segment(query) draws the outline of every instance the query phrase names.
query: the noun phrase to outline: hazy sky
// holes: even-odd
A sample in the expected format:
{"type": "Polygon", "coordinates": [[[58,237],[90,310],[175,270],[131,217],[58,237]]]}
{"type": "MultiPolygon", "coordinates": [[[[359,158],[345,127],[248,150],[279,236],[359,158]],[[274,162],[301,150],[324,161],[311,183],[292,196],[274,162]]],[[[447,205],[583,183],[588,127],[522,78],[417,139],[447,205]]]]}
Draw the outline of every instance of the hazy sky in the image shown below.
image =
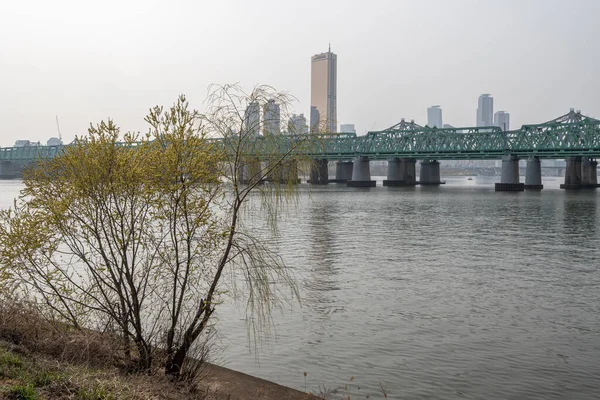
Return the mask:
{"type": "Polygon", "coordinates": [[[111,116],[124,130],[147,130],[143,118],[149,107],[157,104],[170,105],[181,92],[187,95],[193,105],[201,109],[209,83],[240,83],[248,89],[257,84],[268,84],[292,94],[299,100],[294,109],[308,116],[310,93],[310,57],[331,48],[338,56],[338,123],[355,123],[359,133],[389,127],[404,117],[425,125],[427,106],[441,104],[444,122],[457,126],[474,126],[479,93],[493,94],[495,111],[505,110],[511,113],[511,126],[547,121],[576,107],[588,115],[600,117],[600,0],[419,0],[371,1],[179,0],[166,1],[142,0],[0,0],[0,146],[11,146],[17,138],[44,141],[56,134],[55,114],[59,116],[61,130],[66,141],[86,131],[88,124],[111,116]]]}

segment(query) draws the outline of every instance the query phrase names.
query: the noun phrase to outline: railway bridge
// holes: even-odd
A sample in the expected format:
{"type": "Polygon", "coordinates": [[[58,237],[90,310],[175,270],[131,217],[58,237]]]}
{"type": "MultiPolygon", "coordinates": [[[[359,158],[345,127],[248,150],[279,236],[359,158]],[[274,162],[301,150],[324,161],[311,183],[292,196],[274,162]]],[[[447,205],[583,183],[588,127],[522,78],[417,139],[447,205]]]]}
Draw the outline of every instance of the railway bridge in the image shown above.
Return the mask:
{"type": "MultiPolygon", "coordinates": [[[[329,184],[328,161],[337,161],[334,182],[344,182],[349,186],[364,187],[375,186],[375,181],[371,179],[369,160],[388,160],[387,178],[382,184],[387,186],[438,185],[443,183],[440,178],[440,160],[502,160],[501,178],[495,190],[503,191],[542,190],[541,159],[564,159],[566,163],[564,189],[575,189],[598,186],[597,177],[597,159],[600,155],[600,120],[588,117],[573,109],[566,114],[547,122],[523,126],[518,130],[504,131],[498,127],[431,128],[403,120],[386,130],[368,132],[364,137],[345,133],[308,135],[309,146],[301,146],[303,153],[314,160],[309,182],[316,184],[329,184]],[[527,159],[525,182],[520,182],[518,164],[520,159],[527,159]],[[420,176],[416,177],[416,161],[421,163],[420,176]]],[[[53,157],[61,152],[65,145],[55,146],[0,147],[0,178],[14,177],[20,168],[40,158],[53,157]]],[[[307,136],[276,136],[278,149],[290,148],[299,140],[307,141],[307,136]]],[[[260,150],[263,137],[255,137],[254,151],[258,160],[268,158],[267,150],[260,150]]],[[[227,139],[212,139],[219,144],[227,139]]]]}

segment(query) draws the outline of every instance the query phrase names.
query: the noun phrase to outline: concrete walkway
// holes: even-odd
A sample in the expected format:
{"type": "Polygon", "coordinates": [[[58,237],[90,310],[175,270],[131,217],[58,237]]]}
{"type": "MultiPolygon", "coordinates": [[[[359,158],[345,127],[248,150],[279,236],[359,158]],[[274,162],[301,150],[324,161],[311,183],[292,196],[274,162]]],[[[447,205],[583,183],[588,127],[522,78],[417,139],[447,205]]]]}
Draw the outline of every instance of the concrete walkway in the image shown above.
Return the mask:
{"type": "Polygon", "coordinates": [[[214,400],[315,400],[320,398],[313,395],[282,386],[275,383],[225,368],[210,364],[204,371],[205,376],[202,380],[203,384],[209,388],[209,399],[214,400]]]}

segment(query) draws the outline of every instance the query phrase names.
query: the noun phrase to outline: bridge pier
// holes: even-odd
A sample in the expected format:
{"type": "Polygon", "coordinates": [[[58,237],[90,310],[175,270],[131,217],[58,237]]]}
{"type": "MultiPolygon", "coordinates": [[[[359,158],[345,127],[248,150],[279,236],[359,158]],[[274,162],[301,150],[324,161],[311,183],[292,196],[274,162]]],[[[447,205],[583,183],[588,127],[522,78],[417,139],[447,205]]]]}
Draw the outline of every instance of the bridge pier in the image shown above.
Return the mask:
{"type": "Polygon", "coordinates": [[[376,187],[376,180],[371,180],[369,158],[364,156],[360,156],[355,159],[353,164],[352,179],[346,182],[347,186],[354,187],[376,187]]]}
{"type": "Polygon", "coordinates": [[[334,183],[345,183],[348,181],[352,180],[353,166],[353,161],[338,161],[336,164],[336,173],[334,183]]]}
{"type": "Polygon", "coordinates": [[[257,182],[261,180],[262,176],[261,177],[262,166],[261,161],[257,158],[255,159],[250,159],[240,162],[237,173],[238,177],[237,178],[239,183],[244,184],[252,184],[257,182]]]}
{"type": "Polygon", "coordinates": [[[11,179],[15,177],[15,171],[14,173],[13,163],[9,161],[1,161],[0,164],[0,179],[11,179]]]}
{"type": "Polygon", "coordinates": [[[414,186],[416,183],[415,179],[416,161],[417,160],[404,158],[405,159],[394,158],[388,161],[387,180],[383,180],[383,186],[414,186]]]}
{"type": "Polygon", "coordinates": [[[565,161],[566,161],[565,179],[563,184],[559,185],[561,189],[580,189],[582,186],[582,157],[567,157],[565,161]]]}
{"type": "Polygon", "coordinates": [[[506,155],[502,157],[502,161],[501,182],[495,184],[495,191],[524,191],[524,184],[519,182],[519,168],[518,164],[519,160],[517,156],[511,155],[506,155]]]}
{"type": "Polygon", "coordinates": [[[296,160],[290,160],[288,161],[284,161],[279,165],[273,169],[273,170],[269,175],[268,180],[272,182],[283,184],[296,184],[300,183],[299,175],[298,170],[298,164],[296,160]]]}
{"type": "Polygon", "coordinates": [[[594,160],[589,158],[585,158],[582,162],[581,179],[582,180],[581,184],[582,188],[595,188],[599,187],[597,180],[597,168],[598,162],[594,160]]]}
{"type": "Polygon", "coordinates": [[[300,181],[299,176],[298,160],[292,160],[284,163],[283,174],[283,178],[286,183],[292,183],[297,184],[301,183],[301,179],[300,181]]]}
{"type": "Polygon", "coordinates": [[[310,179],[307,183],[316,184],[329,184],[328,173],[328,159],[314,159],[311,166],[311,170],[310,179]]]}
{"type": "Polygon", "coordinates": [[[535,156],[530,156],[527,161],[526,174],[525,184],[524,188],[527,189],[539,190],[543,189],[541,174],[541,163],[539,157],[535,156]]]}
{"type": "Polygon", "coordinates": [[[440,163],[435,160],[426,160],[421,161],[420,177],[419,184],[422,185],[436,185],[445,184],[440,179],[440,163]]]}

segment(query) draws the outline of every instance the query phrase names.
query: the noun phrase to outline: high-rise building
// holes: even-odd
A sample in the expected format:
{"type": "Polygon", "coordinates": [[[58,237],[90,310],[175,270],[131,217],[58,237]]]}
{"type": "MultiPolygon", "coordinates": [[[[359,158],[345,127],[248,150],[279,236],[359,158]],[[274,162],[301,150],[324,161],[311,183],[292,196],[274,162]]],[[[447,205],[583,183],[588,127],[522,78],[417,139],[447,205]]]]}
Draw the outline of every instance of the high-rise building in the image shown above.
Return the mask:
{"type": "Polygon", "coordinates": [[[443,125],[442,120],[442,110],[440,106],[439,105],[435,105],[428,108],[427,111],[428,126],[431,127],[442,128],[443,125]]]}
{"type": "Polygon", "coordinates": [[[310,133],[317,133],[319,132],[319,128],[320,114],[316,106],[311,106],[310,113],[310,133]]]}
{"type": "Polygon", "coordinates": [[[483,94],[479,96],[478,102],[477,115],[476,126],[493,126],[493,97],[489,94],[483,94]]]}
{"type": "Polygon", "coordinates": [[[260,107],[258,102],[252,100],[248,105],[245,111],[244,120],[244,124],[243,131],[245,135],[252,136],[259,136],[260,130],[260,107]]]}
{"type": "Polygon", "coordinates": [[[329,47],[328,52],[320,54],[314,55],[311,60],[311,132],[315,131],[315,126],[317,131],[336,132],[337,128],[337,55],[331,52],[329,47]],[[313,114],[312,107],[315,107],[318,112],[319,119],[313,122],[313,114]]]}
{"type": "Polygon", "coordinates": [[[280,124],[280,106],[276,103],[274,99],[270,99],[263,107],[263,135],[278,135],[281,133],[280,124]]]}
{"type": "Polygon", "coordinates": [[[340,127],[340,132],[343,133],[356,133],[355,125],[353,124],[341,124],[340,127]]]}
{"type": "Polygon", "coordinates": [[[293,135],[299,135],[308,133],[308,127],[306,118],[303,113],[298,115],[294,114],[288,119],[288,134],[293,135]]]}
{"type": "Polygon", "coordinates": [[[498,126],[498,127],[502,128],[503,131],[509,131],[510,129],[510,114],[504,111],[499,111],[494,114],[494,126],[498,126]]]}

